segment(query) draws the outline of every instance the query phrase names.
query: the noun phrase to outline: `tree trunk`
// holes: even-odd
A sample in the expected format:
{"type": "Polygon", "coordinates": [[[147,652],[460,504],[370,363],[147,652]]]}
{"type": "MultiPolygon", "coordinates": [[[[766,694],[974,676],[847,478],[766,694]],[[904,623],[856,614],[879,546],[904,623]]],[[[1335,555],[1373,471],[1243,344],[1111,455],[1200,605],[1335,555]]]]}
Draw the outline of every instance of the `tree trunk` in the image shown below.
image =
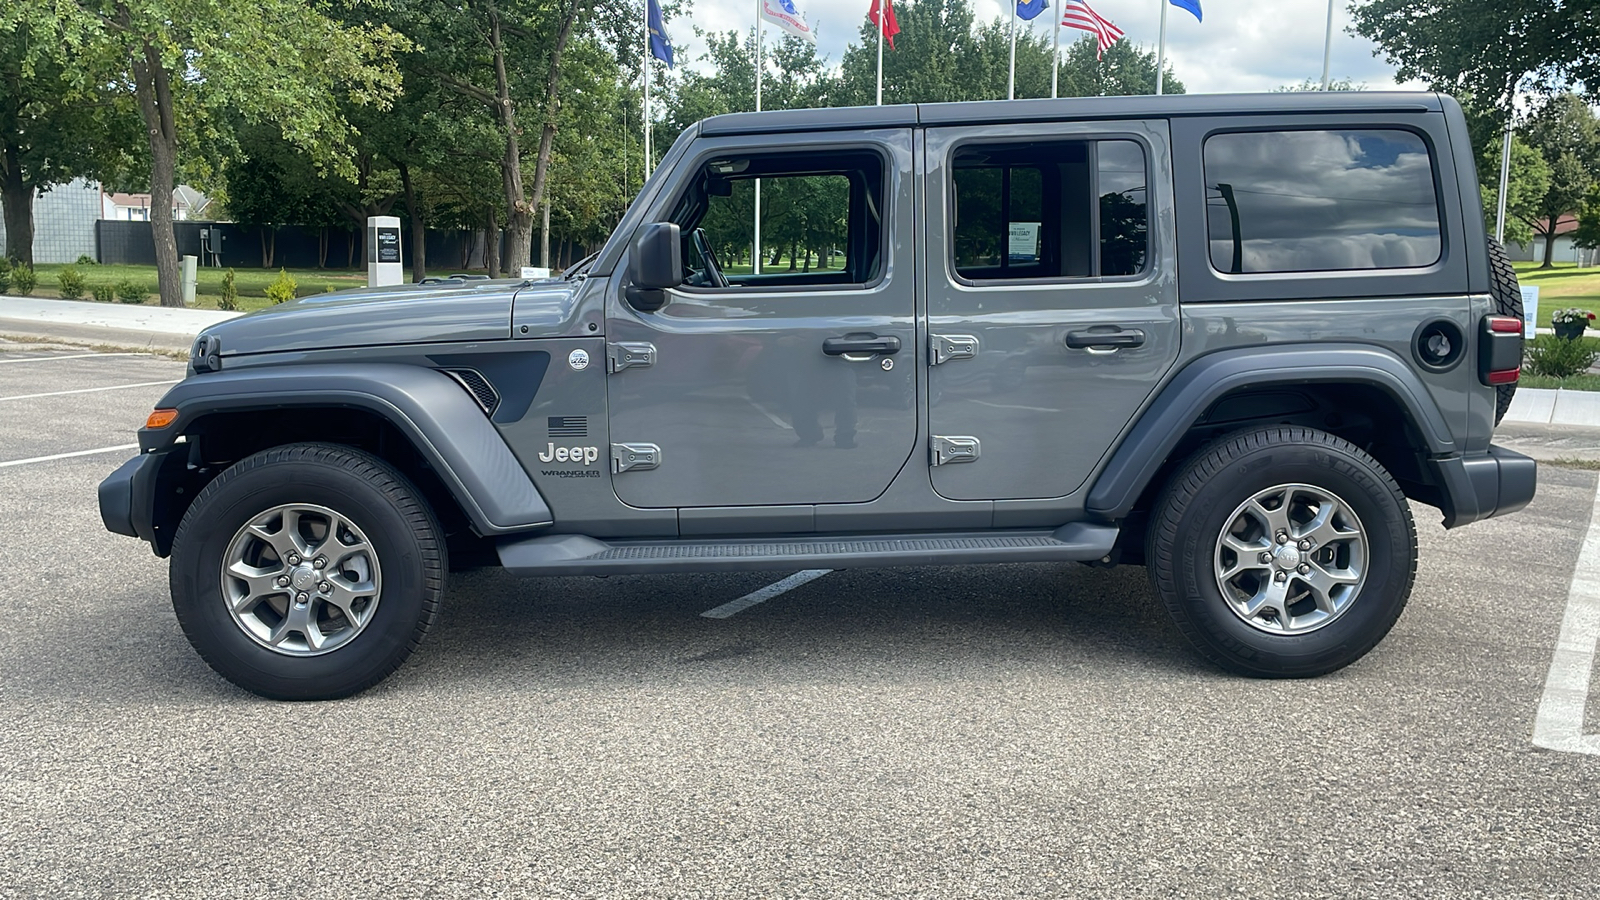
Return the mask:
{"type": "Polygon", "coordinates": [[[548,269],[551,265],[550,250],[550,204],[546,201],[542,206],[541,249],[540,266],[548,269]]]}
{"type": "MultiPolygon", "coordinates": [[[[357,243],[356,232],[351,232],[347,239],[346,251],[347,257],[346,269],[354,269],[354,265],[357,243]]],[[[358,229],[359,232],[364,235],[364,229],[358,229]]]]}
{"type": "Polygon", "coordinates": [[[1541,269],[1553,268],[1553,250],[1559,217],[1551,216],[1548,220],[1548,227],[1544,234],[1545,240],[1541,269]]]}
{"type": "Polygon", "coordinates": [[[487,221],[485,232],[485,267],[491,276],[499,274],[501,261],[500,250],[500,230],[491,211],[487,221]]]}
{"type": "Polygon", "coordinates": [[[157,48],[144,40],[132,64],[137,97],[150,148],[151,227],[156,259],[160,304],[165,307],[183,307],[178,255],[173,224],[173,200],[177,140],[170,80],[157,48]]]}
{"type": "Polygon", "coordinates": [[[497,265],[489,269],[491,275],[500,273],[500,265],[504,265],[504,274],[513,274],[530,261],[534,210],[538,200],[530,202],[523,185],[515,101],[511,96],[499,15],[491,5],[488,12],[490,29],[489,40],[495,74],[495,111],[505,135],[505,144],[500,164],[506,207],[507,228],[509,239],[504,260],[497,260],[497,265]]]}
{"type": "Polygon", "coordinates": [[[397,167],[401,176],[405,199],[411,226],[411,266],[413,282],[420,283],[426,275],[426,226],[417,199],[408,165],[400,163],[397,167]]]}
{"type": "Polygon", "coordinates": [[[318,239],[318,269],[326,269],[327,258],[329,249],[329,230],[327,226],[323,226],[319,228],[318,239]]]}
{"type": "MultiPolygon", "coordinates": [[[[565,8],[555,44],[552,48],[547,76],[547,85],[543,127],[541,131],[536,160],[530,210],[535,209],[545,202],[546,184],[560,102],[559,95],[561,58],[582,10],[586,6],[579,0],[575,0],[565,8]]],[[[529,223],[531,229],[531,215],[529,223]]]]}
{"type": "Polygon", "coordinates": [[[460,241],[460,263],[458,268],[462,270],[470,268],[470,263],[475,240],[475,234],[471,232],[462,232],[462,237],[460,241]]]}
{"type": "Polygon", "coordinates": [[[275,252],[275,246],[276,228],[262,224],[259,229],[262,257],[262,268],[267,269],[272,268],[275,252]]]}
{"type": "Polygon", "coordinates": [[[5,258],[19,261],[31,267],[33,263],[33,224],[32,207],[35,194],[32,186],[25,183],[21,172],[18,149],[9,143],[4,150],[4,172],[0,182],[0,203],[3,207],[3,216],[6,235],[5,258]]]}

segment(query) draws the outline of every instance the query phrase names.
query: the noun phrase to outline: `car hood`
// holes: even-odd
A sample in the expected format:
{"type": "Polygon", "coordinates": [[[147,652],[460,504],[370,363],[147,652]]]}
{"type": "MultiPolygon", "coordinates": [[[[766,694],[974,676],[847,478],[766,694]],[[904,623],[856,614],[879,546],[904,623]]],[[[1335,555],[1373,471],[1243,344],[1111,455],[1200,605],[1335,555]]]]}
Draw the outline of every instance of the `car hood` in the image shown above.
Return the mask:
{"type": "Polygon", "coordinates": [[[519,280],[483,281],[367,288],[316,295],[265,309],[206,328],[203,334],[219,339],[222,357],[259,353],[429,343],[504,340],[511,337],[513,304],[519,312],[539,313],[535,318],[553,324],[563,321],[572,304],[573,290],[564,281],[528,282],[519,280]]]}

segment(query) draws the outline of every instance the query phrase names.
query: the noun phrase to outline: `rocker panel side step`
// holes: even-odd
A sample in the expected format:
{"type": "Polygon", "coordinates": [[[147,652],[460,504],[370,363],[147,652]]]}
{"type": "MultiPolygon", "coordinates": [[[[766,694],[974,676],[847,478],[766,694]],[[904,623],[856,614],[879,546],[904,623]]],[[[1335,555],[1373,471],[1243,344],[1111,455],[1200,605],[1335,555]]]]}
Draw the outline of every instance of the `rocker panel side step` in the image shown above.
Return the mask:
{"type": "Polygon", "coordinates": [[[496,547],[504,569],[518,575],[637,574],[766,570],[792,566],[834,568],[1096,560],[1110,553],[1119,531],[1115,526],[1090,523],[1070,523],[1057,529],[899,535],[815,536],[757,539],[604,541],[581,535],[552,535],[500,541],[496,547]]]}

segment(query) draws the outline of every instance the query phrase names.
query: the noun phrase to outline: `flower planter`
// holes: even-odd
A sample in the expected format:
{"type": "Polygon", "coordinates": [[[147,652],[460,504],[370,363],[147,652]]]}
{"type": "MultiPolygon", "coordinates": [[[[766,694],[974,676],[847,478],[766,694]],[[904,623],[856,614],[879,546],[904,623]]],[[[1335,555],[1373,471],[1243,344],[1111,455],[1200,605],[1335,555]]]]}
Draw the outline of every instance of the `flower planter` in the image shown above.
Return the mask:
{"type": "Polygon", "coordinates": [[[1553,323],[1553,329],[1556,336],[1564,340],[1576,340],[1581,337],[1587,326],[1587,322],[1579,321],[1566,323],[1553,323]]]}

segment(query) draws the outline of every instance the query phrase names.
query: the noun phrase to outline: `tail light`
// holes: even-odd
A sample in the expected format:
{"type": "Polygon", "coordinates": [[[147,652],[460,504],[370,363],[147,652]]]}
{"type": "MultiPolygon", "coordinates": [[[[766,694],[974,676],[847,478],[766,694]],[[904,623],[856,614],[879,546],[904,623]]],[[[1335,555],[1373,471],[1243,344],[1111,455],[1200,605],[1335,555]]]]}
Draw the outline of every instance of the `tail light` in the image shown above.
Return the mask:
{"type": "Polygon", "coordinates": [[[1479,369],[1480,381],[1486,385],[1498,385],[1515,383],[1518,379],[1523,358],[1524,324],[1521,319],[1505,316],[1490,315],[1482,319],[1482,337],[1479,354],[1479,369]]]}

